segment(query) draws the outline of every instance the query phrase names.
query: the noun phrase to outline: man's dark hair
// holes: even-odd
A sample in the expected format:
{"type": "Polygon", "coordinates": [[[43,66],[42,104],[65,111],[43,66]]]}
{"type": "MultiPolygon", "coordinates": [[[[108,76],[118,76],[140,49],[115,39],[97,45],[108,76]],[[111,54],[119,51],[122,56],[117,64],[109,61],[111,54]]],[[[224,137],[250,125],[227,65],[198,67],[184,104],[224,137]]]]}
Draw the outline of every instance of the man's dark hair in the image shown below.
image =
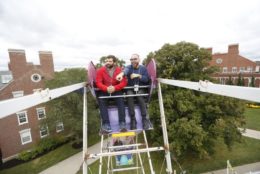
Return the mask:
{"type": "Polygon", "coordinates": [[[108,54],[107,59],[113,59],[113,62],[117,62],[117,58],[113,55],[109,55],[108,54]]]}

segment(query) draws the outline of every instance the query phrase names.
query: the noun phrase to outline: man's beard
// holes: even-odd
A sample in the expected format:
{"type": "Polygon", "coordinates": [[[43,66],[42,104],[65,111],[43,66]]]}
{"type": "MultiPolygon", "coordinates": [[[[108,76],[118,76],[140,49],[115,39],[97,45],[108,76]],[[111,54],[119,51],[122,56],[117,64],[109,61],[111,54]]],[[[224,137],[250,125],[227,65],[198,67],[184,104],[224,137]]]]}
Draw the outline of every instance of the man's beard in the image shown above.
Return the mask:
{"type": "Polygon", "coordinates": [[[106,67],[110,69],[114,66],[113,65],[107,64],[106,63],[106,67]]]}

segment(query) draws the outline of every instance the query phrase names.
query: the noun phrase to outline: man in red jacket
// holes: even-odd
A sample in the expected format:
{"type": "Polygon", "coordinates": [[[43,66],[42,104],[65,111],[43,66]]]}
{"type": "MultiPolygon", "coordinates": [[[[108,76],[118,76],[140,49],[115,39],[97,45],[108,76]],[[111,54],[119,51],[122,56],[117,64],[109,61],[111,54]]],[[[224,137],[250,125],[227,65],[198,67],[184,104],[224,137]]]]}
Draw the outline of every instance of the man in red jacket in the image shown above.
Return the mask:
{"type": "MultiPolygon", "coordinates": [[[[121,90],[127,85],[127,81],[125,77],[122,81],[120,81],[116,80],[116,76],[121,72],[121,68],[115,65],[117,60],[115,56],[111,55],[108,55],[105,61],[105,66],[101,67],[97,72],[96,79],[96,84],[99,89],[100,89],[99,96],[111,96],[122,95],[122,91],[121,90]]],[[[102,121],[102,131],[108,133],[112,132],[110,124],[108,115],[107,100],[113,99],[111,98],[98,98],[102,121]]],[[[123,132],[126,131],[125,114],[125,110],[123,97],[119,97],[115,98],[118,109],[119,123],[119,131],[123,132]]]]}

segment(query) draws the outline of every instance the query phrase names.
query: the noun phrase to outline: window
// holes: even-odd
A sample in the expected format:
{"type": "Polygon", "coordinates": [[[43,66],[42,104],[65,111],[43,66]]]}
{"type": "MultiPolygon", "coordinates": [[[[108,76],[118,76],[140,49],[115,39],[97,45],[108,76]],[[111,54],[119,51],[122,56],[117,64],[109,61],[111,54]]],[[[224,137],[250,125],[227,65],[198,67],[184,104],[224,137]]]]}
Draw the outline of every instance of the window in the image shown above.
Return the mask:
{"type": "Polygon", "coordinates": [[[253,71],[253,67],[249,66],[247,67],[247,71],[252,72],[253,71]]]}
{"type": "Polygon", "coordinates": [[[236,73],[237,71],[237,67],[232,67],[232,73],[236,73]]]}
{"type": "Polygon", "coordinates": [[[48,127],[46,126],[42,126],[40,129],[40,137],[43,138],[47,136],[48,136],[49,132],[48,134],[48,127]]]}
{"type": "Polygon", "coordinates": [[[223,73],[227,73],[227,67],[223,67],[223,73]]]}
{"type": "Polygon", "coordinates": [[[1,76],[2,80],[2,83],[7,84],[5,83],[9,83],[12,79],[12,75],[3,75],[1,76]]]}
{"type": "Polygon", "coordinates": [[[45,118],[46,116],[45,112],[45,108],[37,108],[36,111],[37,109],[38,120],[45,118]]]}
{"type": "Polygon", "coordinates": [[[31,80],[34,82],[38,82],[41,81],[41,76],[38,74],[32,74],[31,76],[31,80]]]}
{"type": "Polygon", "coordinates": [[[24,95],[24,91],[16,91],[12,92],[14,98],[21,97],[24,95]]]}
{"type": "Polygon", "coordinates": [[[22,145],[32,142],[31,132],[30,129],[26,129],[19,132],[20,133],[21,141],[22,145]]]}
{"type": "Polygon", "coordinates": [[[245,67],[240,67],[240,72],[244,72],[245,71],[245,67]]]}
{"type": "Polygon", "coordinates": [[[57,133],[63,131],[64,129],[64,127],[63,122],[58,122],[56,125],[56,131],[57,133]]]}
{"type": "Polygon", "coordinates": [[[22,125],[28,123],[27,112],[25,111],[17,113],[16,112],[17,116],[19,125],[22,125]]]}
{"type": "Polygon", "coordinates": [[[217,64],[221,64],[223,60],[221,58],[217,58],[216,61],[217,64]]]}

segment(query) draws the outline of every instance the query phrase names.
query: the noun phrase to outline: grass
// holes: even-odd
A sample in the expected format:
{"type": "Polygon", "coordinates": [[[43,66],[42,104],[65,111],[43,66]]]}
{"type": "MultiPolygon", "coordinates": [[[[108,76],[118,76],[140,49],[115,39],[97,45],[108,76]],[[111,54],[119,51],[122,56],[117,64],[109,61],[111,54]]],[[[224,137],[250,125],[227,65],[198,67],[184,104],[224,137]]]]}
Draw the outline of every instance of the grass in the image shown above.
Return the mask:
{"type": "Polygon", "coordinates": [[[245,128],[246,126],[246,128],[260,131],[260,109],[248,108],[247,108],[245,112],[246,122],[245,128]]]}
{"type": "MultiPolygon", "coordinates": [[[[232,166],[236,166],[244,164],[252,163],[260,161],[260,141],[255,139],[244,137],[242,143],[236,143],[232,150],[233,151],[229,151],[226,146],[222,143],[218,143],[218,145],[216,148],[216,154],[209,159],[205,159],[185,158],[185,160],[180,160],[178,161],[183,169],[188,173],[194,174],[199,173],[216,170],[226,168],[226,161],[230,159],[232,166]]],[[[166,166],[166,161],[164,161],[164,152],[151,152],[154,170],[156,173],[160,173],[162,169],[162,173],[166,173],[165,170],[166,166]],[[162,167],[163,165],[163,170],[162,167]]],[[[89,172],[90,174],[93,173],[93,174],[98,173],[99,165],[99,161],[97,161],[88,167],[90,168],[89,172]]],[[[150,170],[147,158],[144,154],[141,159],[144,161],[145,165],[144,165],[146,173],[150,173],[150,170]]],[[[173,169],[177,170],[177,173],[180,173],[180,170],[176,162],[172,161],[173,169]]],[[[107,158],[104,158],[102,172],[106,171],[106,166],[107,158]]],[[[125,171],[124,174],[131,174],[136,173],[136,171],[125,171]]],[[[82,170],[77,173],[77,174],[81,174],[82,170]]]]}
{"type": "MultiPolygon", "coordinates": [[[[244,137],[242,143],[236,143],[232,151],[228,151],[224,144],[219,143],[217,149],[216,148],[217,153],[210,159],[205,160],[193,159],[193,158],[182,160],[178,160],[184,170],[188,173],[199,173],[225,168],[226,166],[226,160],[230,160],[232,166],[235,166],[260,161],[260,141],[253,139],[244,137]]],[[[20,165],[16,166],[12,168],[0,171],[0,174],[34,174],[38,173],[51,166],[81,151],[81,149],[73,149],[69,143],[54,150],[43,156],[36,159],[20,165]]],[[[260,131],[260,109],[247,108],[245,113],[246,119],[246,128],[258,130],[260,131]]],[[[164,152],[154,152],[150,154],[152,155],[154,169],[157,173],[161,171],[162,164],[164,160],[164,152]]],[[[90,146],[94,144],[100,140],[100,136],[92,134],[94,135],[89,135],[89,140],[88,145],[90,146]]],[[[90,166],[90,168],[93,174],[98,173],[98,161],[90,166]]],[[[145,169],[146,173],[150,173],[148,161],[146,156],[143,156],[143,161],[145,161],[145,169]]],[[[173,168],[178,170],[177,174],[179,172],[178,165],[173,162],[173,168]]],[[[124,172],[124,174],[133,174],[133,171],[127,171],[129,172],[124,172]]],[[[165,161],[162,173],[165,173],[165,161]]],[[[103,171],[105,171],[106,164],[104,167],[103,171]]],[[[82,173],[82,171],[79,171],[78,174],[82,173]]]]}
{"type": "MultiPolygon", "coordinates": [[[[50,152],[45,155],[42,156],[30,161],[26,163],[21,164],[11,168],[3,170],[0,171],[0,174],[37,174],[42,171],[67,158],[83,150],[81,149],[75,149],[71,147],[72,142],[65,144],[50,152]]],[[[88,146],[90,146],[100,141],[100,137],[95,135],[89,135],[88,140],[89,138],[88,146]]]]}
{"type": "Polygon", "coordinates": [[[71,156],[76,153],[80,152],[82,150],[80,149],[74,149],[71,147],[71,143],[68,143],[50,152],[45,155],[35,159],[26,163],[24,163],[14,167],[0,171],[1,174],[36,174],[42,171],[47,168],[48,168],[61,161],[71,156]]]}

